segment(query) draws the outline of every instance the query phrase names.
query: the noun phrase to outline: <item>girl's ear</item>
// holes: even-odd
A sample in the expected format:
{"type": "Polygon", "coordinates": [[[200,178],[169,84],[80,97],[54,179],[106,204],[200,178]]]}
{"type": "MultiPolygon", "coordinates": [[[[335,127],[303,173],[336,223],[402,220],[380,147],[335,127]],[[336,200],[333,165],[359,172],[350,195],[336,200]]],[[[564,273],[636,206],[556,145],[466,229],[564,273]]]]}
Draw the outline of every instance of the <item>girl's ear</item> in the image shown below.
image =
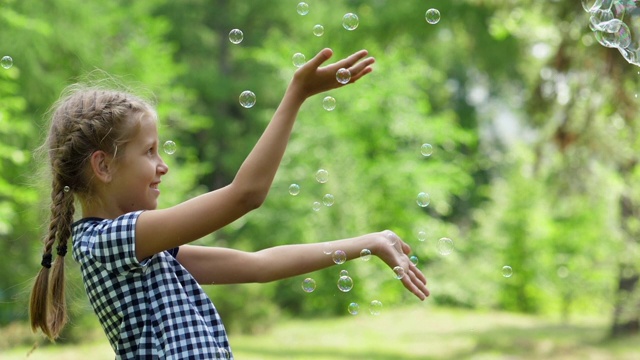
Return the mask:
{"type": "Polygon", "coordinates": [[[111,164],[112,157],[100,149],[91,154],[90,162],[93,173],[95,177],[104,183],[109,183],[112,179],[112,175],[113,170],[111,164]]]}

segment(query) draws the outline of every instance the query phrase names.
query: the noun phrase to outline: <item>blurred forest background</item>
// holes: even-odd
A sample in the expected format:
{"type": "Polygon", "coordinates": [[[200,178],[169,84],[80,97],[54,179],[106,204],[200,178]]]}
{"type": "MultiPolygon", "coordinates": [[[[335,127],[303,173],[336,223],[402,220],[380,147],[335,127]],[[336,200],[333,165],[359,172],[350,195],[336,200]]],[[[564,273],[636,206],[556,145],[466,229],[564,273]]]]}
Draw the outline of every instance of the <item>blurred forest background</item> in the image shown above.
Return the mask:
{"type": "MultiPolygon", "coordinates": [[[[28,295],[41,258],[41,237],[47,221],[48,184],[37,175],[40,164],[32,157],[47,128],[46,112],[65,87],[103,70],[144,95],[153,94],[161,118],[160,141],[174,140],[178,151],[164,157],[171,169],[163,182],[162,208],[229,183],[272,115],[295,69],[291,55],[300,52],[309,59],[325,46],[335,50],[334,61],[364,47],[377,59],[374,73],[357,84],[328,93],[338,101],[334,111],[323,110],[321,94],[308,100],[300,113],[287,153],[266,203],[261,208],[199,243],[251,250],[293,242],[313,242],[391,228],[411,245],[421,268],[429,279],[432,305],[479,310],[498,310],[552,316],[568,323],[582,316],[605,316],[610,337],[638,333],[640,317],[640,219],[638,91],[639,68],[629,65],[617,51],[600,46],[589,29],[588,16],[579,1],[487,0],[355,0],[333,1],[307,0],[309,11],[305,16],[296,13],[297,0],[196,0],[172,1],[0,0],[0,56],[11,55],[14,66],[0,69],[0,255],[0,333],[13,335],[3,346],[33,342],[33,335],[15,336],[26,328],[28,295]],[[244,89],[254,91],[258,103],[248,110],[240,106],[237,98],[244,89]],[[351,32],[342,28],[342,16],[349,11],[359,16],[359,26],[351,32]],[[437,253],[438,238],[452,238],[455,250],[447,256],[437,253]],[[330,192],[336,198],[333,206],[314,211],[311,204],[330,192]],[[425,11],[438,8],[442,18],[436,25],[425,22],[425,11]],[[429,192],[432,202],[424,209],[415,203],[418,192],[429,192]],[[245,33],[241,44],[230,43],[228,33],[236,27],[245,33]],[[329,171],[329,182],[320,185],[314,178],[319,168],[329,171]],[[433,145],[433,154],[425,158],[419,150],[424,142],[433,145]],[[292,197],[287,190],[292,183],[300,184],[301,194],[292,197]],[[321,37],[312,32],[316,23],[325,26],[321,37]],[[502,276],[503,265],[514,269],[511,277],[502,276]],[[421,230],[428,235],[423,242],[417,238],[421,230]]],[[[270,284],[206,288],[232,334],[262,332],[281,317],[349,316],[345,305],[353,301],[365,304],[376,298],[387,308],[418,305],[416,300],[392,277],[393,273],[379,261],[352,261],[340,267],[349,271],[357,285],[347,294],[336,290],[336,268],[311,274],[319,286],[311,295],[301,291],[302,276],[270,284]]],[[[96,323],[80,281],[78,267],[69,256],[68,286],[72,320],[63,341],[81,341],[84,333],[96,323]]]]}

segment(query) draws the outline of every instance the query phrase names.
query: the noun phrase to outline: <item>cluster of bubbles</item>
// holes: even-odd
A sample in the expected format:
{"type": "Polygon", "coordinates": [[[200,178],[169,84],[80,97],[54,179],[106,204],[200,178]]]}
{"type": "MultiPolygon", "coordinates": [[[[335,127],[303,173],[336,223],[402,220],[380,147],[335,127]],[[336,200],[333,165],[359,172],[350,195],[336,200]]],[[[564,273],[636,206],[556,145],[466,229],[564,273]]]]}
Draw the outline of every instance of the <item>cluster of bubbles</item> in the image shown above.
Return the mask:
{"type": "Polygon", "coordinates": [[[1,65],[4,69],[8,69],[12,67],[13,65],[13,58],[10,56],[3,56],[0,60],[0,67],[1,65]]]}
{"type": "Polygon", "coordinates": [[[640,8],[636,1],[626,0],[581,0],[584,10],[590,14],[589,27],[594,33],[596,39],[601,45],[611,48],[617,48],[622,55],[629,63],[640,66],[640,17],[640,8]]]}

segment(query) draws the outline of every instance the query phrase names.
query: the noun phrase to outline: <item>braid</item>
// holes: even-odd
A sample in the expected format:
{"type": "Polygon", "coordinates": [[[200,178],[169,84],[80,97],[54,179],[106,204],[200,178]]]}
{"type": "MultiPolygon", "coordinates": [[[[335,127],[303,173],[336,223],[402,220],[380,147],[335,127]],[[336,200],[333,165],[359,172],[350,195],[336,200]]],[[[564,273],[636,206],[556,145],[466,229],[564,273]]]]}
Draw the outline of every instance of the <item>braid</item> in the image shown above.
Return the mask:
{"type": "Polygon", "coordinates": [[[144,101],[121,92],[96,89],[75,89],[75,91],[64,97],[56,104],[51,119],[51,125],[45,147],[47,151],[52,175],[50,217],[48,229],[44,239],[42,266],[36,278],[30,300],[30,315],[31,327],[33,331],[41,330],[50,340],[56,340],[67,321],[67,311],[65,295],[64,264],[68,241],[71,236],[73,219],[75,210],[74,201],[75,194],[83,201],[92,201],[92,177],[87,163],[94,151],[101,150],[115,157],[119,144],[126,144],[134,128],[140,124],[132,115],[148,111],[151,107],[144,101]],[[55,260],[52,265],[54,245],[56,249],[55,260]]]}

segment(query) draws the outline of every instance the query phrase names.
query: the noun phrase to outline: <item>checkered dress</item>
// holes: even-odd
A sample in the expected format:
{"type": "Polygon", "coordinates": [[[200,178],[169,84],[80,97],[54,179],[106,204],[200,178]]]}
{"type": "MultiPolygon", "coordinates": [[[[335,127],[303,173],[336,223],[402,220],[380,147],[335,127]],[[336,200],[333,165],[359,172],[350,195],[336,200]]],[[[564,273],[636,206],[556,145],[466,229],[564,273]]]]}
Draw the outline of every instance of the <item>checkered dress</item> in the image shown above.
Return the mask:
{"type": "Polygon", "coordinates": [[[116,354],[116,359],[201,359],[232,358],[225,329],[214,305],[194,278],[176,259],[178,248],[156,254],[140,262],[135,257],[135,225],[141,211],[123,215],[113,220],[86,218],[73,223],[73,257],[80,264],[85,289],[95,312],[116,354]]]}

